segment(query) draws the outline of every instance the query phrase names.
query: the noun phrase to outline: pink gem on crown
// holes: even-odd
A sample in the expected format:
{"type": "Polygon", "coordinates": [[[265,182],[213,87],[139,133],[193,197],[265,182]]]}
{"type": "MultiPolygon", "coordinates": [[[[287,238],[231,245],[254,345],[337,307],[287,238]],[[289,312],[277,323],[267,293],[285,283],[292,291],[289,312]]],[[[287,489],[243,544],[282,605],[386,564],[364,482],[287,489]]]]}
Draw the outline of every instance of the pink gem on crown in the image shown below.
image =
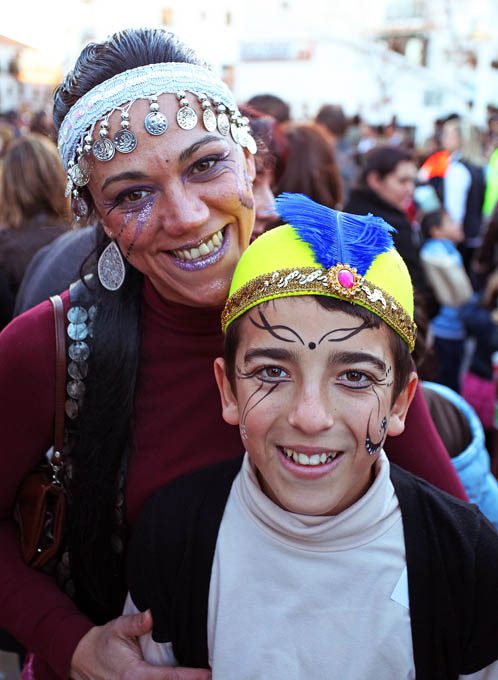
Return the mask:
{"type": "Polygon", "coordinates": [[[352,267],[348,264],[336,263],[338,264],[328,269],[328,276],[329,284],[339,293],[348,297],[354,296],[358,290],[361,284],[362,278],[357,272],[356,268],[352,267]]]}
{"type": "Polygon", "coordinates": [[[346,269],[341,269],[337,275],[337,279],[341,286],[345,288],[349,289],[353,287],[355,283],[355,279],[354,274],[350,270],[346,269]]]}

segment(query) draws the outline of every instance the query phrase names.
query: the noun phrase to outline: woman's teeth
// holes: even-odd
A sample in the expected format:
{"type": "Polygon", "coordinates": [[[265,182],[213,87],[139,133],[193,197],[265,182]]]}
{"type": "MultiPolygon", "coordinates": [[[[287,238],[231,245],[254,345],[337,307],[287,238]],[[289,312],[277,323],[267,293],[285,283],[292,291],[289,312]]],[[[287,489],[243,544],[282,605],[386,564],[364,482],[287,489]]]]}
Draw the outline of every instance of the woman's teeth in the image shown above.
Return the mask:
{"type": "Polygon", "coordinates": [[[282,447],[281,450],[288,459],[298,464],[316,466],[331,462],[338,456],[340,452],[323,452],[320,454],[314,454],[310,456],[302,453],[299,453],[291,449],[282,447]]]}
{"type": "Polygon", "coordinates": [[[224,233],[224,229],[223,228],[195,247],[190,249],[179,249],[170,251],[178,258],[187,261],[195,260],[206,256],[214,254],[219,251],[223,243],[224,233]]]}

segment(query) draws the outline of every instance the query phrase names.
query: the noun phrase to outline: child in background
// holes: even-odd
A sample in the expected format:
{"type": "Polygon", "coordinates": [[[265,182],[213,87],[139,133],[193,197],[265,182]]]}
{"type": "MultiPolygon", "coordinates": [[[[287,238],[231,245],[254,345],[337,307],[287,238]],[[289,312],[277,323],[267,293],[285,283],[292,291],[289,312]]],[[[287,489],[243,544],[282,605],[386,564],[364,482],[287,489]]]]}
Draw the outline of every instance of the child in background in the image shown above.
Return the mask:
{"type": "Polygon", "coordinates": [[[421,250],[421,258],[429,281],[436,297],[441,304],[438,314],[431,321],[430,328],[433,336],[438,363],[438,374],[435,381],[447,386],[459,393],[459,378],[464,352],[464,345],[466,334],[465,326],[461,312],[461,305],[471,293],[470,283],[464,269],[463,260],[456,246],[464,240],[463,228],[444,210],[440,209],[426,214],[422,219],[421,227],[425,240],[421,250]]]}
{"type": "Polygon", "coordinates": [[[144,508],[129,550],[129,595],[125,612],[153,610],[154,631],[139,640],[146,660],[155,664],[212,667],[214,680],[284,679],[399,680],[453,680],[488,666],[487,679],[498,677],[491,665],[498,657],[498,570],[498,535],[476,507],[454,499],[390,463],[382,450],[386,436],[400,434],[417,382],[410,353],[414,345],[413,292],[407,268],[392,244],[391,228],[380,218],[347,215],[318,205],[303,196],[285,195],[276,200],[279,213],[288,224],[265,233],[248,248],[238,263],[224,312],[225,358],[216,360],[215,369],[225,421],[239,427],[247,453],[240,459],[212,466],[164,487],[144,508]]]}

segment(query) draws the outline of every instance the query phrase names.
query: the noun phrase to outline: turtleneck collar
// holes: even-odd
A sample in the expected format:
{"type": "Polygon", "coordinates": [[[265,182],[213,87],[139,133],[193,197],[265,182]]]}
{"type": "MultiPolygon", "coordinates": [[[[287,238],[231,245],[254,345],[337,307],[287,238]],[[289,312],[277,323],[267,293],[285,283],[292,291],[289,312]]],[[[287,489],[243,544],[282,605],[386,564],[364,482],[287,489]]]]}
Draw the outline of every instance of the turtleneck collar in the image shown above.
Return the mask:
{"type": "Polygon", "coordinates": [[[163,298],[156,289],[148,277],[144,276],[143,293],[143,312],[146,317],[153,316],[158,326],[166,330],[174,330],[175,333],[193,335],[221,335],[221,313],[224,307],[193,307],[170,301],[163,298]]]}
{"type": "Polygon", "coordinates": [[[278,541],[302,550],[321,551],[339,551],[352,549],[371,542],[390,529],[401,516],[398,501],[390,477],[389,462],[383,450],[375,466],[376,477],[368,491],[354,504],[336,516],[309,516],[292,513],[280,508],[263,493],[247,453],[244,458],[242,469],[234,484],[235,491],[238,495],[243,509],[262,530],[278,541]]]}

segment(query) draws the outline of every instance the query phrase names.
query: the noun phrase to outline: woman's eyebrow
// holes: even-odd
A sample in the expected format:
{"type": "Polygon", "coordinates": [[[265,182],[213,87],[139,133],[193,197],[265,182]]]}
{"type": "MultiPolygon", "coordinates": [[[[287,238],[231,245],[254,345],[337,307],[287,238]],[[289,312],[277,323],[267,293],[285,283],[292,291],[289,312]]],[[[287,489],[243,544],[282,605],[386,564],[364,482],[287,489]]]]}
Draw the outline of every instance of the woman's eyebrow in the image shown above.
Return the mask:
{"type": "Polygon", "coordinates": [[[217,135],[207,135],[194,143],[190,146],[182,151],[179,156],[180,163],[185,162],[189,158],[202,146],[212,141],[222,141],[221,137],[217,135]]]}
{"type": "Polygon", "coordinates": [[[103,191],[110,184],[114,182],[118,182],[124,180],[130,180],[143,179],[144,175],[142,172],[136,171],[126,171],[121,173],[107,177],[102,186],[100,191],[103,191]]]}
{"type": "Polygon", "coordinates": [[[347,364],[366,363],[370,363],[382,372],[382,373],[386,371],[387,367],[384,361],[383,361],[376,356],[372,354],[365,352],[333,351],[329,357],[329,363],[336,364],[347,364]]]}

